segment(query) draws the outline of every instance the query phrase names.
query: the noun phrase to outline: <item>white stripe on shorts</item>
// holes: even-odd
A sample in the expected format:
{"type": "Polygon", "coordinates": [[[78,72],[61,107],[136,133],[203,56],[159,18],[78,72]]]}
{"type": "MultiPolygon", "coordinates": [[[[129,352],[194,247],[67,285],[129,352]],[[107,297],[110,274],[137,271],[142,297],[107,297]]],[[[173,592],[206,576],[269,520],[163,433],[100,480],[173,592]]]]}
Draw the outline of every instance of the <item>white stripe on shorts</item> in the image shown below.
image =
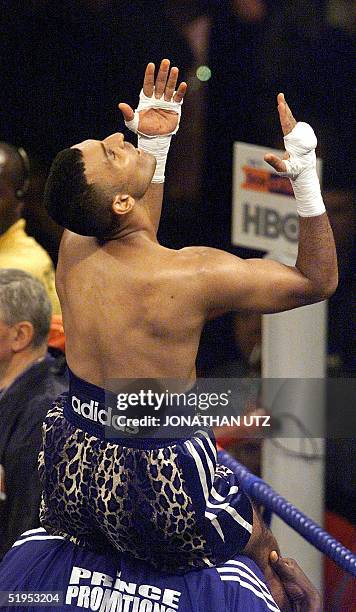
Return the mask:
{"type": "Polygon", "coordinates": [[[227,495],[227,496],[225,497],[221,496],[216,490],[213,486],[210,492],[210,495],[218,501],[221,502],[225,501],[226,497],[228,496],[233,494],[238,493],[239,489],[239,487],[235,485],[233,486],[231,486],[227,495]]]}
{"type": "Polygon", "coordinates": [[[220,509],[226,512],[239,524],[243,527],[250,533],[252,533],[252,525],[249,523],[227,502],[224,504],[213,504],[208,501],[207,506],[211,510],[220,509]]]}
{"type": "Polygon", "coordinates": [[[211,483],[211,488],[214,482],[215,473],[215,469],[208,453],[205,447],[204,446],[203,441],[199,438],[195,438],[196,442],[198,443],[205,455],[209,471],[210,471],[211,483]]]}
{"type": "Polygon", "coordinates": [[[209,496],[209,492],[207,484],[206,475],[205,470],[200,457],[197,451],[192,443],[189,440],[184,443],[193,458],[194,459],[199,476],[200,481],[203,491],[205,502],[207,502],[209,496]]]}
{"type": "Polygon", "coordinates": [[[28,530],[22,533],[19,537],[22,537],[31,534],[37,533],[41,533],[45,534],[47,533],[43,527],[39,528],[28,530]]]}
{"type": "Polygon", "coordinates": [[[207,432],[203,430],[199,430],[194,433],[196,433],[202,435],[205,437],[208,444],[211,450],[216,464],[217,460],[217,451],[216,447],[213,443],[207,432]]]}
{"type": "Polygon", "coordinates": [[[210,521],[212,525],[216,530],[223,541],[224,542],[225,542],[225,538],[217,517],[213,514],[207,511],[205,513],[205,517],[210,521]]]}

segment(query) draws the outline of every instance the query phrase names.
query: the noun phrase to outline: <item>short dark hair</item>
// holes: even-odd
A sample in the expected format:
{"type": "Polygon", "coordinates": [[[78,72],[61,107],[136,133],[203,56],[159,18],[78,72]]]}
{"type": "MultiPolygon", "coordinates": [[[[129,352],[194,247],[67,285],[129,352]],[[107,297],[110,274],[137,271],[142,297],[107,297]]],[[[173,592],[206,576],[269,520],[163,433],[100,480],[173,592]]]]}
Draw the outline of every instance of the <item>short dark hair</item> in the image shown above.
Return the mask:
{"type": "Polygon", "coordinates": [[[112,195],[103,188],[93,184],[88,184],[85,174],[85,167],[81,150],[74,148],[68,148],[59,152],[53,161],[45,187],[44,198],[44,203],[50,217],[60,225],[78,234],[103,238],[110,233],[117,221],[112,210],[112,195]]]}

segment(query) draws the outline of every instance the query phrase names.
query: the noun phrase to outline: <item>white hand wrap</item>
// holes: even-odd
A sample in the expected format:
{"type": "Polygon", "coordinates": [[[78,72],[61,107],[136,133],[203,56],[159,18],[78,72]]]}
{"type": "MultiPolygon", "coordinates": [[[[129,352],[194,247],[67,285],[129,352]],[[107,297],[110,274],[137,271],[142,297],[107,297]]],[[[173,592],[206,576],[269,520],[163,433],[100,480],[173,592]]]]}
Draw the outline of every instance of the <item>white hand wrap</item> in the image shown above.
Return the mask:
{"type": "Polygon", "coordinates": [[[159,99],[155,98],[154,94],[150,97],[146,96],[142,90],[140,94],[139,105],[135,110],[134,117],[131,121],[125,121],[126,127],[138,135],[138,148],[153,155],[157,160],[156,169],[152,181],[154,183],[163,183],[165,176],[165,167],[172,136],[178,132],[181,115],[181,107],[183,102],[165,101],[163,96],[159,99]],[[147,110],[151,108],[165,110],[175,112],[178,116],[178,122],[175,130],[165,135],[154,136],[146,135],[138,130],[139,122],[139,115],[140,111],[147,110]]]}
{"type": "Polygon", "coordinates": [[[290,158],[284,161],[288,171],[278,174],[290,178],[296,200],[298,214],[303,217],[309,217],[321,215],[326,211],[320,189],[320,185],[316,170],[316,159],[315,150],[317,143],[317,139],[311,126],[304,122],[298,122],[291,132],[284,137],[285,149],[290,154],[290,158]]]}

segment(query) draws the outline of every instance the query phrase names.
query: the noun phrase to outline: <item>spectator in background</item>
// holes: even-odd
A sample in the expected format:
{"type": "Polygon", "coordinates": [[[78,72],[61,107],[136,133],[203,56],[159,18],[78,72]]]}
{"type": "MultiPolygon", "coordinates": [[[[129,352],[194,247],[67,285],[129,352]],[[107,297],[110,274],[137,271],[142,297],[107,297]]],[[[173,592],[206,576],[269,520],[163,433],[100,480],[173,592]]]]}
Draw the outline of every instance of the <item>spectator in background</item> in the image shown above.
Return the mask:
{"type": "Polygon", "coordinates": [[[60,314],[60,306],[55,287],[55,278],[53,265],[50,258],[44,249],[31,237],[26,234],[25,227],[25,221],[21,216],[24,204],[24,197],[28,188],[29,180],[29,164],[27,156],[23,149],[19,149],[1,141],[0,146],[0,268],[13,268],[22,269],[38,277],[43,283],[51,301],[54,314],[60,314]]]}
{"type": "Polygon", "coordinates": [[[0,461],[1,467],[0,490],[0,558],[24,530],[39,527],[38,515],[41,491],[37,468],[37,458],[41,443],[41,424],[52,402],[67,386],[57,360],[47,353],[47,342],[51,318],[51,305],[44,287],[41,282],[24,271],[13,269],[0,269],[0,461]]]}

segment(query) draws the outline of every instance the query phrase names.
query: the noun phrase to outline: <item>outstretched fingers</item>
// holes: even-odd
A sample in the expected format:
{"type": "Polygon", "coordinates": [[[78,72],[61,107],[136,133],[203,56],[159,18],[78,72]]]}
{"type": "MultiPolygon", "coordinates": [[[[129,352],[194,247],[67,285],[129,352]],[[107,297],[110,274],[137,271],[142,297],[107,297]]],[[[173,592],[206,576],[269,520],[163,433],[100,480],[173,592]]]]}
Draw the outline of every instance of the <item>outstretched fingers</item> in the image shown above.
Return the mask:
{"type": "Polygon", "coordinates": [[[264,160],[278,172],[286,172],[287,168],[283,160],[273,154],[267,154],[264,156],[264,160]]]}
{"type": "MultiPolygon", "coordinates": [[[[291,132],[297,123],[286,101],[283,93],[279,93],[277,96],[278,109],[282,131],[284,136],[285,136],[291,132]]],[[[282,159],[273,154],[266,154],[263,159],[278,172],[286,172],[287,168],[284,160],[289,158],[289,154],[285,153],[282,159]]]]}
{"type": "Polygon", "coordinates": [[[174,102],[178,102],[178,103],[182,101],[186,93],[187,89],[187,84],[186,82],[182,82],[179,86],[177,91],[175,93],[173,99],[174,102]]]}
{"type": "Polygon", "coordinates": [[[178,77],[179,71],[177,67],[172,67],[168,78],[164,94],[164,97],[165,101],[171,101],[176,88],[178,77]]]}
{"type": "Polygon", "coordinates": [[[143,89],[144,94],[148,97],[150,97],[154,94],[157,99],[163,96],[165,101],[181,102],[185,95],[187,88],[187,82],[182,82],[176,90],[179,73],[179,69],[175,66],[170,69],[170,61],[167,59],[163,59],[160,65],[156,79],[155,78],[155,64],[151,62],[147,65],[144,78],[143,89]]]}
{"type": "Polygon", "coordinates": [[[156,98],[161,98],[165,91],[166,86],[168,77],[169,76],[170,62],[168,59],[162,59],[159,70],[157,76],[154,89],[156,98]]]}
{"type": "Polygon", "coordinates": [[[297,123],[286,101],[283,93],[279,93],[277,97],[278,109],[280,120],[281,125],[284,136],[290,133],[293,129],[297,123]]]}
{"type": "Polygon", "coordinates": [[[145,72],[143,86],[143,90],[144,94],[148,97],[150,97],[153,95],[155,82],[154,80],[155,74],[155,65],[153,62],[149,62],[147,66],[145,72]]]}

